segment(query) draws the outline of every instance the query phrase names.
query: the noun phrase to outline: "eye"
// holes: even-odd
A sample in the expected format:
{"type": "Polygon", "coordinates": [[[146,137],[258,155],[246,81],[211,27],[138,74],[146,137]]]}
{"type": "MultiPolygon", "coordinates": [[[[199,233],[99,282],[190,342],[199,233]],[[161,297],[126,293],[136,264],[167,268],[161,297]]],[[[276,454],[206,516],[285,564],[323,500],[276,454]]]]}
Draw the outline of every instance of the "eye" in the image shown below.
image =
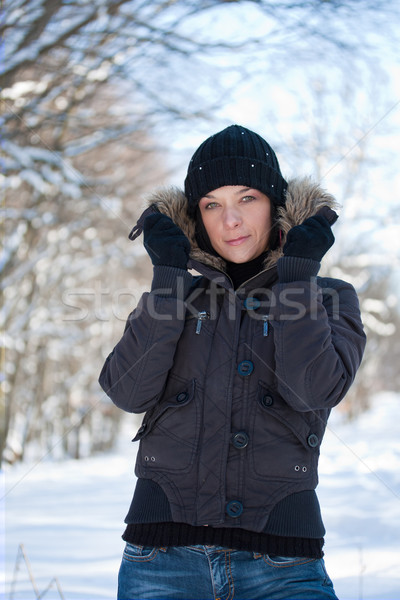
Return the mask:
{"type": "Polygon", "coordinates": [[[204,205],[205,210],[213,209],[214,208],[218,206],[219,205],[215,202],[208,202],[208,203],[204,205]]]}
{"type": "Polygon", "coordinates": [[[242,197],[242,202],[243,202],[247,203],[252,201],[257,199],[256,198],[255,196],[248,195],[250,196],[246,196],[242,197]]]}

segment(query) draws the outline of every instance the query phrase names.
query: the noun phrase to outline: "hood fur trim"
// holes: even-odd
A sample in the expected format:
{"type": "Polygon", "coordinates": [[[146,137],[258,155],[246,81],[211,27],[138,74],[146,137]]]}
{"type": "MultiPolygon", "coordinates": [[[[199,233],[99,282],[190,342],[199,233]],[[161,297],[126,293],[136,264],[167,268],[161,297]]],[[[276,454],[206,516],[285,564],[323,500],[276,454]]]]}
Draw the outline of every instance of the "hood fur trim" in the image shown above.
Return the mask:
{"type": "MultiPolygon", "coordinates": [[[[282,232],[281,246],[269,253],[264,263],[265,269],[275,266],[278,260],[283,254],[283,249],[288,231],[293,227],[302,223],[306,219],[316,214],[324,205],[336,211],[339,206],[334,197],[323,189],[317,184],[308,178],[297,178],[289,181],[286,196],[286,205],[277,208],[277,215],[279,227],[282,232]]],[[[195,238],[195,221],[189,217],[187,210],[187,200],[182,190],[176,187],[167,187],[157,190],[146,198],[147,207],[154,203],[160,212],[170,217],[176,225],[180,227],[191,243],[191,249],[190,258],[223,271],[225,270],[225,261],[221,258],[212,256],[199,248],[195,238]]]]}

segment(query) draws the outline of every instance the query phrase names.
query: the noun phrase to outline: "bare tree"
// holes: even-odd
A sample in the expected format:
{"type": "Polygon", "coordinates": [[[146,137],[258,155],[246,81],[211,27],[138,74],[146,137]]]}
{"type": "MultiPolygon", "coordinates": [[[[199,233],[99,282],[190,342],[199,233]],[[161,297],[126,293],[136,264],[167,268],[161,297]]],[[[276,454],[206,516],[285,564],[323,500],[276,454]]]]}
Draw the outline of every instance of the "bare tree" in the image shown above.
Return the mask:
{"type": "MultiPolygon", "coordinates": [[[[100,348],[112,337],[122,318],[121,302],[128,313],[127,301],[133,304],[146,278],[146,263],[143,256],[128,253],[127,233],[138,211],[138,199],[144,190],[151,163],[151,175],[155,183],[165,178],[165,172],[155,152],[144,153],[141,147],[151,145],[145,135],[137,132],[126,135],[124,144],[113,142],[84,153],[79,159],[80,172],[76,171],[73,162],[60,164],[66,175],[64,181],[56,172],[52,175],[54,182],[31,184],[29,172],[15,189],[8,189],[8,202],[5,212],[8,231],[7,260],[4,266],[4,326],[6,330],[6,366],[9,404],[5,428],[10,431],[8,459],[17,456],[22,459],[26,448],[34,442],[50,454],[78,456],[111,445],[115,438],[118,413],[98,390],[97,379],[103,355],[100,348]]],[[[87,107],[102,112],[111,98],[100,93],[87,107]]],[[[54,154],[43,149],[42,169],[52,169],[46,159],[49,152],[51,162],[54,154]]]]}

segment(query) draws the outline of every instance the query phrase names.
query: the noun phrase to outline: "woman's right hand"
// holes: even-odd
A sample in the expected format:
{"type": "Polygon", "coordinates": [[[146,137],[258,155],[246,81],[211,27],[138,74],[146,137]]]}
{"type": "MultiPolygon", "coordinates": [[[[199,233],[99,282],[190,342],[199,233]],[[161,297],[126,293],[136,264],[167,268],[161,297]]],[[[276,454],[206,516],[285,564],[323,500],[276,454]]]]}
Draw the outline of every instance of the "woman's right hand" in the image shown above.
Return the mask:
{"type": "Polygon", "coordinates": [[[160,213],[154,213],[146,217],[143,225],[144,245],[154,266],[170,266],[186,270],[190,251],[190,242],[179,227],[167,215],[160,213]]]}

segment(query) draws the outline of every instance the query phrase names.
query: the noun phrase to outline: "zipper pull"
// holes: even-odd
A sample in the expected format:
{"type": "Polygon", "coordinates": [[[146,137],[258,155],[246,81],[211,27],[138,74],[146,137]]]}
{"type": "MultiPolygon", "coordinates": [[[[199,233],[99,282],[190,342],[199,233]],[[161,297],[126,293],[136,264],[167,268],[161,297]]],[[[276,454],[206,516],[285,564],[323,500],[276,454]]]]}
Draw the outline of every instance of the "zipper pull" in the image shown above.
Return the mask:
{"type": "Polygon", "coordinates": [[[196,330],[195,332],[196,334],[200,334],[202,322],[210,317],[210,314],[206,311],[200,311],[199,313],[198,311],[197,320],[196,330]]]}
{"type": "Polygon", "coordinates": [[[268,336],[268,326],[269,328],[268,321],[268,315],[264,315],[263,318],[263,336],[266,337],[268,336]]]}

